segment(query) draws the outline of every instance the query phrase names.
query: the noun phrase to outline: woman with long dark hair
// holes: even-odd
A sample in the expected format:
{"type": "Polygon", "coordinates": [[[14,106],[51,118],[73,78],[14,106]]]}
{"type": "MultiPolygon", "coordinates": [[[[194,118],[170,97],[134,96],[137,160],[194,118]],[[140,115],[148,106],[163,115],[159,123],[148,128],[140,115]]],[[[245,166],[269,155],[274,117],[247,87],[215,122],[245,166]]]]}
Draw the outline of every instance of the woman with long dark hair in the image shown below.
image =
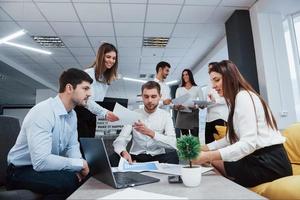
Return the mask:
{"type": "Polygon", "coordinates": [[[224,97],[229,108],[228,124],[226,137],[208,144],[202,147],[203,152],[193,163],[200,164],[209,162],[224,175],[241,185],[247,187],[255,186],[262,183],[269,182],[282,177],[292,175],[292,171],[291,166],[283,145],[285,139],[278,130],[276,121],[270,109],[266,103],[262,98],[243,77],[234,63],[228,60],[223,60],[209,69],[209,73],[213,88],[217,91],[219,95],[224,97]]]}
{"type": "MultiPolygon", "coordinates": [[[[199,111],[198,107],[194,106],[186,108],[184,105],[174,105],[173,109],[178,110],[178,114],[177,114],[175,127],[180,129],[183,136],[184,135],[188,135],[190,133],[189,132],[194,136],[198,137],[199,127],[199,111]]],[[[203,95],[202,91],[197,85],[194,80],[193,74],[192,74],[191,70],[188,69],[184,69],[182,73],[181,80],[181,87],[177,88],[175,97],[177,98],[186,94],[189,94],[191,99],[195,99],[199,98],[199,100],[203,100],[203,95]]]]}

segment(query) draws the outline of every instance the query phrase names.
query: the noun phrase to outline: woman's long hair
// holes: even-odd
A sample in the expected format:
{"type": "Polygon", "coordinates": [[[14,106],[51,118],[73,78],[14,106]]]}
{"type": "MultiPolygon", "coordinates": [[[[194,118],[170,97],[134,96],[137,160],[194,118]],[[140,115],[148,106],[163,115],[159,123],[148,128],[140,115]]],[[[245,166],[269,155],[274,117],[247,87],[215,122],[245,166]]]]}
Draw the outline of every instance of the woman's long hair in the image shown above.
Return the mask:
{"type": "Polygon", "coordinates": [[[251,92],[258,96],[262,104],[264,110],[265,116],[266,121],[268,126],[277,131],[277,124],[275,119],[271,111],[266,103],[262,98],[251,86],[244,78],[240,73],[237,67],[232,61],[228,60],[224,60],[220,62],[210,66],[209,70],[209,74],[212,72],[216,72],[222,74],[222,83],[223,95],[230,110],[228,117],[228,125],[227,132],[229,135],[229,140],[231,144],[236,142],[238,139],[237,135],[234,130],[233,125],[233,116],[235,108],[235,100],[238,93],[241,89],[246,90],[249,94],[252,99],[250,92],[251,92]]]}
{"type": "Polygon", "coordinates": [[[109,43],[103,43],[99,48],[97,54],[96,59],[92,65],[90,66],[95,68],[95,77],[96,81],[102,81],[108,84],[109,84],[114,80],[117,78],[118,60],[118,52],[114,45],[113,45],[109,43]],[[111,52],[113,52],[112,51],[116,53],[116,57],[115,64],[109,69],[107,69],[104,62],[105,54],[111,52]],[[102,78],[102,80],[99,79],[102,78]],[[102,77],[103,75],[103,79],[102,77]]]}
{"type": "Polygon", "coordinates": [[[189,79],[192,85],[193,86],[197,86],[197,84],[195,83],[193,75],[190,69],[185,69],[182,71],[181,80],[181,87],[183,87],[187,84],[186,83],[183,78],[183,73],[186,72],[188,73],[189,79]]]}

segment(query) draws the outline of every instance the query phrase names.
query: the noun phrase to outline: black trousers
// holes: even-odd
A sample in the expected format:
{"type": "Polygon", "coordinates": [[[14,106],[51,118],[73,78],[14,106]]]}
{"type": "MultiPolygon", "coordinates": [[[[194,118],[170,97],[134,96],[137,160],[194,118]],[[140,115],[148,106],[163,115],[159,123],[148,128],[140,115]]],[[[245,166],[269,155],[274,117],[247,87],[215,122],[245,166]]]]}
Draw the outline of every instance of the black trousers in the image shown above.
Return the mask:
{"type": "Polygon", "coordinates": [[[279,178],[292,175],[292,170],[291,165],[286,152],[282,144],[277,144],[279,145],[274,145],[257,150],[251,154],[237,161],[233,162],[224,162],[224,166],[226,174],[230,177],[232,177],[235,179],[233,181],[245,187],[252,187],[257,185],[275,180],[279,178]]]}
{"type": "Polygon", "coordinates": [[[192,136],[197,137],[199,136],[199,127],[194,127],[193,129],[180,129],[182,135],[189,135],[189,130],[190,130],[192,136]]]}
{"type": "Polygon", "coordinates": [[[215,120],[211,122],[206,122],[205,131],[205,144],[211,143],[211,142],[215,141],[214,137],[213,136],[214,133],[218,134],[218,133],[215,127],[217,125],[225,126],[227,125],[226,121],[225,121],[221,119],[216,119],[218,120],[215,120]]]}
{"type": "MultiPolygon", "coordinates": [[[[134,160],[138,162],[144,162],[157,161],[161,163],[179,164],[179,158],[176,150],[171,150],[173,151],[166,152],[165,154],[161,154],[153,156],[152,156],[148,154],[142,154],[136,155],[130,154],[132,158],[132,160],[134,160]]],[[[114,167],[118,166],[118,165],[120,158],[120,157],[117,153],[113,153],[110,157],[111,166],[114,167]]]]}
{"type": "Polygon", "coordinates": [[[77,189],[82,183],[80,183],[75,173],[70,171],[63,170],[59,171],[49,171],[39,172],[35,171],[31,165],[29,166],[15,167],[14,165],[10,164],[7,169],[7,184],[6,186],[8,190],[17,189],[25,189],[33,191],[33,192],[45,195],[46,198],[51,199],[65,199],[77,189]]]}

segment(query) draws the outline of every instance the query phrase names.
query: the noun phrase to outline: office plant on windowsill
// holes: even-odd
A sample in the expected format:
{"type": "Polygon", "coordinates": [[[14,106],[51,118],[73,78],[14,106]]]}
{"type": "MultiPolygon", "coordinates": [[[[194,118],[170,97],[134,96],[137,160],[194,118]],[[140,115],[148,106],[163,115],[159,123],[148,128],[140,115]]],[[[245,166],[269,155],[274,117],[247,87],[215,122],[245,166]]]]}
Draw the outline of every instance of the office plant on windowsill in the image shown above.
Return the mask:
{"type": "Polygon", "coordinates": [[[179,158],[183,160],[187,160],[189,163],[189,165],[182,168],[182,172],[181,175],[184,185],[188,187],[195,187],[199,185],[201,181],[201,166],[197,165],[192,165],[192,160],[197,158],[199,156],[201,147],[200,143],[198,138],[190,135],[188,136],[183,136],[177,139],[177,146],[179,158]]]}

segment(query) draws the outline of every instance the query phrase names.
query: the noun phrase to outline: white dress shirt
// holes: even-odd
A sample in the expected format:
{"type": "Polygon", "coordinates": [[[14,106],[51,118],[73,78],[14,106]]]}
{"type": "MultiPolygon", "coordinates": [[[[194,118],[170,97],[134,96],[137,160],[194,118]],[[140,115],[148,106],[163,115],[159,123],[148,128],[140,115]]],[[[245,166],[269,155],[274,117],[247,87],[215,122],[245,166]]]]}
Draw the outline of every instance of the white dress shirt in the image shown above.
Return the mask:
{"type": "Polygon", "coordinates": [[[108,84],[107,84],[104,82],[102,82],[96,81],[95,76],[95,69],[93,68],[89,68],[84,71],[89,74],[89,76],[93,79],[93,83],[91,85],[91,97],[88,99],[86,107],[89,111],[98,116],[102,118],[105,118],[106,114],[108,111],[108,110],[102,107],[94,101],[103,101],[104,98],[108,89],[108,84]]]}
{"type": "Polygon", "coordinates": [[[56,98],[50,98],[37,104],[29,111],[24,120],[15,144],[9,152],[8,155],[8,162],[18,166],[32,165],[34,170],[39,171],[67,170],[76,171],[80,171],[83,166],[83,160],[79,148],[77,128],[77,118],[74,110],[67,112],[59,96],[54,97],[56,98]]]}
{"type": "Polygon", "coordinates": [[[278,130],[274,130],[269,127],[266,122],[263,107],[257,95],[251,92],[250,93],[253,99],[256,110],[256,115],[251,98],[248,92],[242,89],[236,96],[235,104],[235,108],[233,118],[233,123],[234,129],[238,137],[238,141],[231,145],[227,136],[221,139],[208,144],[208,148],[211,150],[219,149],[221,156],[223,161],[236,161],[250,154],[256,150],[259,149],[277,144],[285,143],[285,139],[278,130]]]}
{"type": "Polygon", "coordinates": [[[138,132],[129,125],[124,126],[120,134],[113,143],[114,149],[117,154],[120,154],[121,152],[126,150],[126,147],[129,141],[132,139],[132,145],[130,150],[130,154],[136,155],[141,154],[149,154],[153,156],[165,153],[165,148],[172,148],[176,149],[176,139],[174,127],[173,122],[169,113],[164,110],[157,108],[155,112],[149,114],[143,109],[145,108],[141,108],[134,111],[142,114],[143,118],[141,121],[150,129],[155,132],[154,139],[150,137],[138,132]]]}
{"type": "MultiPolygon", "coordinates": [[[[206,120],[207,122],[211,122],[216,120],[221,119],[225,121],[227,121],[228,115],[228,107],[224,98],[225,97],[220,97],[216,90],[212,89],[209,92],[209,93],[215,101],[215,103],[208,106],[207,107],[207,113],[206,120]]],[[[211,99],[206,99],[209,101],[211,101],[211,99]]]]}
{"type": "Polygon", "coordinates": [[[170,105],[164,105],[163,102],[165,99],[171,99],[170,87],[166,84],[164,80],[160,81],[159,79],[155,78],[154,81],[158,83],[159,83],[161,90],[161,95],[162,95],[160,100],[159,105],[160,108],[165,110],[169,112],[170,110],[170,105]]]}

